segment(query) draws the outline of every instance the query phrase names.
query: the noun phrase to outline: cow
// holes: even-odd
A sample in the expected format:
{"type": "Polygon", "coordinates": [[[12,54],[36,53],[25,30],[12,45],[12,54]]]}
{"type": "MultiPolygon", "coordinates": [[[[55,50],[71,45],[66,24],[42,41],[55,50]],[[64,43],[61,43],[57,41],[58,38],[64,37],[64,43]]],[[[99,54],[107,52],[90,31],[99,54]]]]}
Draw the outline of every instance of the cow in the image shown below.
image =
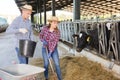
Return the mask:
{"type": "Polygon", "coordinates": [[[76,50],[79,52],[83,50],[81,49],[84,49],[86,47],[90,49],[96,49],[98,51],[99,50],[99,46],[98,35],[98,29],[97,28],[93,30],[88,30],[87,33],[84,31],[82,31],[78,34],[73,34],[73,38],[75,38],[76,36],[77,40],[77,46],[76,50]]]}
{"type": "MultiPolygon", "coordinates": [[[[96,27],[92,29],[87,29],[87,33],[86,31],[82,31],[78,34],[73,34],[73,38],[77,37],[77,46],[76,50],[79,52],[83,50],[82,49],[86,48],[91,49],[93,49],[97,51],[98,53],[99,51],[99,41],[98,32],[98,28],[97,27],[104,27],[100,25],[96,27]]],[[[107,44],[107,50],[109,46],[110,32],[111,30],[109,28],[107,24],[105,27],[106,32],[107,44]]],[[[100,53],[103,54],[103,52],[100,53]]]]}
{"type": "MultiPolygon", "coordinates": [[[[117,59],[118,57],[120,57],[120,45],[119,44],[120,44],[120,35],[119,34],[120,34],[120,27],[119,26],[120,26],[120,22],[117,22],[118,24],[115,25],[113,23],[110,23],[110,22],[106,22],[104,26],[100,24],[99,26],[96,26],[96,28],[93,28],[93,29],[87,29],[87,31],[82,31],[79,34],[73,34],[73,38],[75,38],[76,37],[77,40],[77,46],[76,46],[76,49],[79,52],[82,51],[84,48],[87,48],[91,50],[92,49],[96,50],[97,52],[99,52],[99,50],[101,50],[100,52],[100,54],[105,55],[106,57],[110,59],[117,59]],[[105,52],[102,50],[101,46],[102,47],[101,44],[98,43],[103,41],[102,39],[105,39],[105,42],[107,42],[104,45],[106,48],[105,48],[106,49],[105,52]],[[113,31],[116,32],[117,35],[116,34],[117,42],[116,42],[117,43],[117,46],[115,46],[115,38],[113,38],[113,41],[111,41],[112,38],[111,38],[113,35],[112,34],[113,31]],[[98,28],[99,30],[102,30],[100,29],[101,27],[105,27],[103,31],[105,31],[104,34],[102,34],[102,32],[101,31],[98,31],[98,28]],[[117,48],[118,49],[118,53],[115,53],[115,51],[114,50],[117,50],[113,48],[117,48]],[[103,38],[103,36],[102,36],[102,39],[98,39],[101,38],[100,36],[102,35],[104,35],[105,38],[103,38]],[[116,26],[115,30],[112,28],[116,26]],[[118,25],[118,28],[117,25],[118,25]],[[99,40],[102,40],[102,41],[99,40]],[[112,42],[112,43],[109,43],[112,42]],[[108,53],[106,54],[106,53],[108,53]],[[99,32],[99,33],[98,32],[99,32]],[[100,32],[101,32],[101,33],[100,32]],[[99,36],[99,37],[98,37],[99,36]]],[[[120,58],[119,59],[120,60],[120,58]]],[[[115,36],[114,36],[115,37],[115,36]]]]}

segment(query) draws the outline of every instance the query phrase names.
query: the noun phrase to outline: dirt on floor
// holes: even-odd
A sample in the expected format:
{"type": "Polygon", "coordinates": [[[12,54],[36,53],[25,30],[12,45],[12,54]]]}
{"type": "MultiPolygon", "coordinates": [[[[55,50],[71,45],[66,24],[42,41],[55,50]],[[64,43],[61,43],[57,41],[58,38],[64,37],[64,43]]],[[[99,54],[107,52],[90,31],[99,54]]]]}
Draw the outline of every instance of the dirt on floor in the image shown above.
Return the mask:
{"type": "MultiPolygon", "coordinates": [[[[113,76],[112,72],[109,72],[104,69],[103,68],[99,63],[95,62],[93,62],[89,60],[85,57],[73,57],[67,56],[60,59],[60,65],[62,74],[63,80],[120,80],[120,79],[117,78],[113,76]]],[[[37,66],[39,66],[43,67],[43,60],[41,59],[32,59],[30,62],[30,64],[37,66]]],[[[50,76],[50,80],[54,80],[53,77],[53,75],[51,69],[49,69],[50,76]]],[[[44,80],[44,74],[42,74],[44,73],[40,74],[41,79],[44,80]]]]}

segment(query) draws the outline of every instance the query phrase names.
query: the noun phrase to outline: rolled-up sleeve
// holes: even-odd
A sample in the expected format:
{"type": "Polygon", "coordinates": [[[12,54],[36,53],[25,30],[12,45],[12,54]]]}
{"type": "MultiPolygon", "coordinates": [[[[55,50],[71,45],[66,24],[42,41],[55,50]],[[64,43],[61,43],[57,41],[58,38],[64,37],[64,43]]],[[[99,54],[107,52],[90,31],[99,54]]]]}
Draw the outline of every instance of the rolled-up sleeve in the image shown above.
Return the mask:
{"type": "Polygon", "coordinates": [[[43,36],[44,38],[44,35],[45,27],[44,26],[39,34],[39,37],[42,42],[44,40],[43,36]]]}

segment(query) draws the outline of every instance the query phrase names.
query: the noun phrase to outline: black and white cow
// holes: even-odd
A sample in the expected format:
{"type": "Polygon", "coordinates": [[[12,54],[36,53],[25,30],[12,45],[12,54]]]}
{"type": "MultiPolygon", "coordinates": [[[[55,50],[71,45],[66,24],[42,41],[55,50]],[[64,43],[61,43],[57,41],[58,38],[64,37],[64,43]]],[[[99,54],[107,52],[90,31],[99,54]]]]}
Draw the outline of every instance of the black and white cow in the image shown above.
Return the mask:
{"type": "MultiPolygon", "coordinates": [[[[101,47],[102,47],[101,44],[98,43],[103,41],[98,41],[103,39],[98,39],[101,38],[100,35],[105,35],[103,36],[107,38],[105,38],[101,37],[106,40],[104,41],[107,42],[107,46],[106,44],[103,45],[106,45],[106,50],[108,53],[108,51],[110,47],[110,52],[109,54],[107,53],[107,58],[108,56],[111,60],[111,58],[113,59],[117,59],[119,57],[120,60],[120,29],[119,25],[120,27],[120,22],[118,22],[118,28],[116,27],[115,31],[113,29],[114,25],[113,27],[113,23],[110,23],[108,22],[104,25],[106,26],[100,25],[101,26],[96,26],[96,28],[92,29],[87,29],[87,33],[84,31],[82,31],[78,34],[74,34],[73,36],[74,38],[77,37],[77,46],[76,50],[79,52],[83,50],[84,48],[95,49],[98,53],[99,49],[102,51],[100,52],[102,53],[99,53],[104,55],[104,51],[101,50],[101,47]],[[111,32],[113,31],[116,32],[117,36],[117,46],[115,46],[115,44],[112,40],[113,44],[112,42],[113,45],[110,44],[110,42],[112,38],[109,38],[113,35],[112,34],[111,32]],[[104,34],[99,33],[98,35],[98,29],[101,30],[100,28],[102,27],[105,27],[104,30],[105,31],[104,34]],[[112,49],[116,48],[118,48],[118,53],[114,53],[113,51],[115,51],[112,49]],[[98,36],[99,34],[99,38],[98,36]],[[112,47],[114,46],[114,48],[112,47]],[[119,30],[116,30],[117,29],[119,30]],[[100,45],[100,48],[99,47],[100,45]],[[119,56],[116,56],[117,55],[119,56]]],[[[115,39],[114,37],[113,40],[115,39]]],[[[100,30],[99,32],[101,32],[100,30]]]]}
{"type": "Polygon", "coordinates": [[[88,33],[87,33],[83,31],[82,31],[78,34],[74,34],[73,36],[74,38],[77,37],[77,49],[75,49],[79,52],[83,50],[81,49],[84,49],[86,47],[91,49],[92,48],[96,49],[98,51],[99,50],[99,46],[98,35],[98,30],[96,29],[92,30],[88,30],[88,33]]]}
{"type": "MultiPolygon", "coordinates": [[[[96,49],[94,50],[99,51],[99,43],[98,32],[98,28],[93,28],[95,29],[89,29],[88,28],[87,33],[85,31],[81,31],[79,34],[74,34],[73,36],[74,38],[77,37],[77,43],[78,41],[77,45],[77,49],[75,49],[79,52],[83,49],[87,47],[87,48],[92,49],[96,49]]],[[[110,32],[108,25],[106,27],[105,25],[106,31],[107,45],[107,49],[109,46],[110,32]]],[[[99,27],[102,27],[100,24],[99,27]]]]}

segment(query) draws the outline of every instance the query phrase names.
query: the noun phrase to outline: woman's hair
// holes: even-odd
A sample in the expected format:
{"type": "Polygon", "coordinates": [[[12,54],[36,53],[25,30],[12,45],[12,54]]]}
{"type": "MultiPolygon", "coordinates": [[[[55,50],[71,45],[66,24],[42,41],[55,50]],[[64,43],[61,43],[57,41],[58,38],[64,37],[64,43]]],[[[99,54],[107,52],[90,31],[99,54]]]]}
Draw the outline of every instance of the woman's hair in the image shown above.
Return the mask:
{"type": "MultiPolygon", "coordinates": [[[[53,30],[57,33],[59,32],[59,31],[58,27],[57,27],[53,30]]],[[[50,28],[51,24],[49,22],[48,28],[50,28]]]]}

